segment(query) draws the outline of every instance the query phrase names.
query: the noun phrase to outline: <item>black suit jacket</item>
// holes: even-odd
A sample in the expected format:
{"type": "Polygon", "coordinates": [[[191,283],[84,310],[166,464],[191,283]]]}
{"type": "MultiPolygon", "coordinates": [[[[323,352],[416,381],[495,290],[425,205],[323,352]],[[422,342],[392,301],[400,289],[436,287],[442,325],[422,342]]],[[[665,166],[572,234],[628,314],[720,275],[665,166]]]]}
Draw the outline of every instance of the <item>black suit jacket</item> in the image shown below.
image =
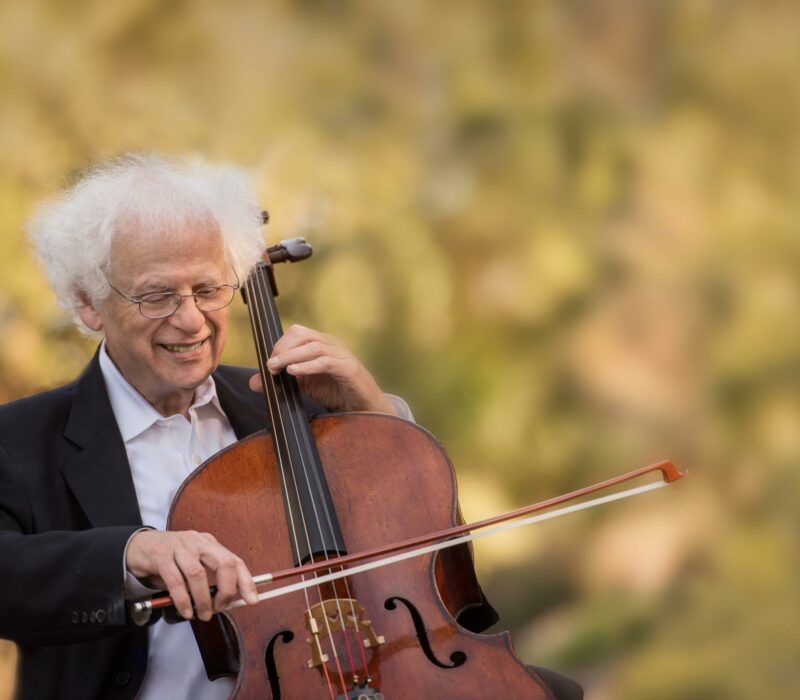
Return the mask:
{"type": "MultiPolygon", "coordinates": [[[[55,700],[133,698],[144,679],[147,659],[147,629],[131,627],[125,615],[123,556],[127,540],[142,524],[125,448],[113,413],[96,354],[76,383],[0,406],[0,637],[14,640],[20,648],[17,698],[24,700],[55,700]]],[[[263,428],[268,423],[263,397],[251,391],[246,384],[254,370],[222,366],[214,374],[219,401],[239,439],[263,428]]],[[[468,548],[459,554],[453,549],[443,568],[474,587],[470,600],[481,600],[460,611],[459,622],[472,631],[481,631],[498,620],[495,611],[484,599],[474,574],[468,548]]],[[[308,413],[317,413],[325,409],[309,402],[308,413]]]]}
{"type": "MultiPolygon", "coordinates": [[[[17,697],[26,699],[133,698],[142,681],[147,661],[147,630],[127,626],[123,585],[123,552],[128,539],[142,524],[125,448],[113,414],[96,355],[75,383],[0,407],[0,636],[14,641],[21,647],[17,697]]],[[[219,400],[238,438],[265,427],[266,419],[263,398],[246,388],[252,370],[221,366],[214,374],[219,400]]]]}

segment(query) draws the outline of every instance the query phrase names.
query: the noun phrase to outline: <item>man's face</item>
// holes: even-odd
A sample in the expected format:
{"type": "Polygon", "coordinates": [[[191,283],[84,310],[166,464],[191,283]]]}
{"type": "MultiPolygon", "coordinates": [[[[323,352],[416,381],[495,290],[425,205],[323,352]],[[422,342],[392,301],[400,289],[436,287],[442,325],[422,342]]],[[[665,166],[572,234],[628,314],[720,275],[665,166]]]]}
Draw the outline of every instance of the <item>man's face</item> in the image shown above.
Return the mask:
{"type": "MultiPolygon", "coordinates": [[[[175,314],[161,319],[149,319],[141,315],[138,307],[112,290],[107,300],[78,309],[88,327],[105,332],[108,353],[125,378],[163,415],[184,413],[191,404],[195,388],[206,379],[219,363],[227,335],[229,307],[211,312],[200,312],[192,298],[184,298],[175,314]]],[[[112,245],[111,267],[108,274],[109,283],[130,297],[137,297],[147,293],[170,291],[188,295],[201,287],[216,284],[234,284],[234,272],[226,262],[220,232],[212,225],[200,223],[185,227],[167,242],[156,244],[133,233],[118,236],[112,245]]]]}

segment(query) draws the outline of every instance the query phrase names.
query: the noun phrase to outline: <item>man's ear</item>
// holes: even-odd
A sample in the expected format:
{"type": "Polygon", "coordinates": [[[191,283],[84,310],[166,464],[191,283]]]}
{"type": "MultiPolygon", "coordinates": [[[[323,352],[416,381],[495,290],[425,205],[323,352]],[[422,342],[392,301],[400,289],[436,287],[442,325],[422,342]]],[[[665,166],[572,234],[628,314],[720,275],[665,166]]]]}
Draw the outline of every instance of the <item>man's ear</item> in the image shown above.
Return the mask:
{"type": "Polygon", "coordinates": [[[102,319],[94,304],[84,292],[81,291],[77,293],[77,297],[79,304],[77,311],[78,315],[84,324],[91,330],[97,332],[103,329],[102,319]]]}

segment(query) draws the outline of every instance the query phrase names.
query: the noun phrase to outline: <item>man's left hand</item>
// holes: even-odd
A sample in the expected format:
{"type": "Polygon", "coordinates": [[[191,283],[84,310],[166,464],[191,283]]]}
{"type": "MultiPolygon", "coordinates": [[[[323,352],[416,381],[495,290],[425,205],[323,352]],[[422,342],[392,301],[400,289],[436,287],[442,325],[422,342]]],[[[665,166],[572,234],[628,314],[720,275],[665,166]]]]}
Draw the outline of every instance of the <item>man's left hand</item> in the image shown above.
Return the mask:
{"type": "MultiPolygon", "coordinates": [[[[379,387],[375,379],[363,365],[340,340],[332,336],[298,325],[291,325],[277,343],[266,366],[272,375],[277,375],[283,369],[297,378],[302,392],[315,401],[334,411],[372,411],[396,415],[396,409],[379,387]]],[[[250,379],[250,387],[257,392],[263,389],[260,374],[250,379]]]]}

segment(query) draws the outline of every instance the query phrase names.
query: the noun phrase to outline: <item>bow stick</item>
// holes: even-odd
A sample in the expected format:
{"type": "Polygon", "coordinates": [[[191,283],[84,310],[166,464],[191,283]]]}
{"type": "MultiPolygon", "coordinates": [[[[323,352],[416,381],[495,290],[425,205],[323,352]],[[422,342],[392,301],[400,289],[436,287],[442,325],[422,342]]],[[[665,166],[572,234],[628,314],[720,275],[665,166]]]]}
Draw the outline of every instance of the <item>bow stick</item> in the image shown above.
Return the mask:
{"type": "MultiPolygon", "coordinates": [[[[384,566],[458,545],[512,529],[551,519],[657,489],[672,483],[686,476],[687,471],[679,469],[669,460],[664,460],[583,488],[480,521],[461,525],[360,552],[314,562],[301,566],[255,576],[253,580],[257,586],[299,576],[304,576],[339,567],[349,567],[260,593],[259,602],[384,566]],[[654,472],[661,472],[661,480],[535,516],[524,517],[646,475],[654,472]],[[349,565],[368,559],[376,560],[355,566],[349,565]],[[475,535],[473,530],[484,530],[475,535]]],[[[173,606],[171,596],[162,595],[128,604],[131,617],[136,624],[143,625],[148,622],[153,610],[173,606]]],[[[243,600],[236,600],[225,609],[230,610],[247,605],[243,600]]]]}

